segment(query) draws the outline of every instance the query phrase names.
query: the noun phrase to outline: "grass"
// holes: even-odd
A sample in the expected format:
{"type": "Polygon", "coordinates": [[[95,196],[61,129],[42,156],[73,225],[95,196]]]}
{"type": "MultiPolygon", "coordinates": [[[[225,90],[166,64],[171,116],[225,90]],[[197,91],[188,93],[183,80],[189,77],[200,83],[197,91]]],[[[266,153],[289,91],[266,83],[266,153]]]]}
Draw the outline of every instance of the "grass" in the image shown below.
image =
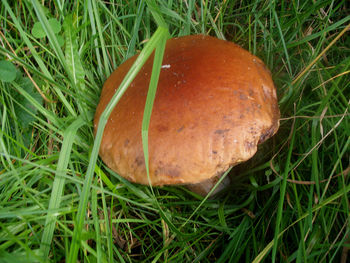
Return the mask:
{"type": "MultiPolygon", "coordinates": [[[[349,165],[350,123],[349,119],[350,27],[349,4],[345,1],[171,1],[96,1],[92,0],[56,1],[19,1],[4,0],[0,6],[0,61],[8,61],[0,66],[0,262],[158,262],[346,262],[349,258],[349,165]],[[127,58],[142,50],[143,54],[149,54],[156,48],[158,58],[154,68],[154,74],[161,64],[162,44],[167,31],[173,36],[203,33],[236,42],[261,58],[271,71],[277,88],[281,113],[281,126],[277,135],[261,146],[260,152],[250,161],[231,170],[239,179],[226,193],[216,199],[204,200],[180,187],[151,188],[132,184],[110,170],[97,158],[98,137],[94,141],[92,119],[103,83],[112,71],[127,58]]],[[[147,58],[142,56],[120,90],[126,88],[133,75],[147,58]]],[[[150,113],[157,80],[154,76],[154,83],[145,112],[150,113]]],[[[149,119],[144,120],[143,133],[146,139],[149,119]]],[[[122,93],[116,95],[115,104],[122,93]]]]}

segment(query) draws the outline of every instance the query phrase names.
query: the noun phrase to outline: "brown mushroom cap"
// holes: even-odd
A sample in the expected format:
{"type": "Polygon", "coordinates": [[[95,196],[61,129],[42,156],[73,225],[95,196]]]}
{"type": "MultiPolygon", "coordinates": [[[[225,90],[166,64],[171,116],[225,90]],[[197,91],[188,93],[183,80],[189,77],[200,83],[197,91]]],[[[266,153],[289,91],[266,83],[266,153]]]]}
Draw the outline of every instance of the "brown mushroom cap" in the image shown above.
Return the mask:
{"type": "MultiPolygon", "coordinates": [[[[153,186],[176,184],[194,184],[220,175],[230,167],[247,160],[253,156],[257,150],[257,145],[272,136],[279,128],[279,112],[276,93],[270,73],[261,60],[235,44],[204,35],[194,35],[171,39],[167,41],[160,77],[149,128],[149,158],[150,178],[153,186]]],[[[148,184],[144,160],[141,135],[141,128],[145,103],[154,59],[149,59],[139,73],[112,112],[106,125],[100,149],[100,156],[107,166],[125,178],[135,183],[148,184]]],[[[94,121],[96,131],[100,116],[138,55],[136,55],[125,62],[111,74],[104,85],[94,121]]]]}

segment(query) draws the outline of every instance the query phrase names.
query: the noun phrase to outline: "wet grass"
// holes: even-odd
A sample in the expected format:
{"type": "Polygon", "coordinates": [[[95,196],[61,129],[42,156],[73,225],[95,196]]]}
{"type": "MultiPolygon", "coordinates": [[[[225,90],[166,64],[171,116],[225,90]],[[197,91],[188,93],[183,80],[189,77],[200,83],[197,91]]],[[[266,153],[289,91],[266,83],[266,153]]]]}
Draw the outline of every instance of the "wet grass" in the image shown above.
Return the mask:
{"type": "MultiPolygon", "coordinates": [[[[278,3],[257,1],[113,1],[47,1],[43,7],[40,0],[27,1],[3,1],[0,6],[0,60],[10,61],[16,68],[9,70],[8,64],[0,66],[0,262],[77,262],[173,262],[291,262],[346,262],[349,246],[349,146],[350,142],[349,109],[350,38],[348,32],[350,27],[349,4],[345,1],[282,1],[278,3]],[[261,58],[271,71],[277,88],[281,113],[281,126],[277,135],[262,145],[261,150],[251,161],[234,169],[238,181],[218,199],[203,200],[180,187],[152,188],[131,184],[107,168],[97,157],[92,130],[92,119],[103,83],[113,70],[127,58],[142,50],[149,53],[155,48],[161,51],[161,41],[168,31],[161,28],[167,28],[171,36],[203,33],[236,42],[261,58]]],[[[143,127],[145,139],[147,135],[147,119],[143,127]]]]}

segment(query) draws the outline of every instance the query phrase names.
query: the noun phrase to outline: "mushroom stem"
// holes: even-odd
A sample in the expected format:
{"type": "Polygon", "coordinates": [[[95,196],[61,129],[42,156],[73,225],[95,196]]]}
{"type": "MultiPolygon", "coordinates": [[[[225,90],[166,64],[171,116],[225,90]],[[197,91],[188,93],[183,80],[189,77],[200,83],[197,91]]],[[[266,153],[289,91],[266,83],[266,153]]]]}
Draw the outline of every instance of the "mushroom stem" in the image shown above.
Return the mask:
{"type": "Polygon", "coordinates": [[[227,176],[222,180],[220,184],[216,185],[219,180],[221,176],[216,176],[199,183],[193,184],[187,184],[186,186],[189,190],[202,196],[205,196],[216,186],[215,190],[212,192],[211,197],[212,197],[223,190],[224,189],[229,185],[231,181],[229,177],[230,176],[227,176]]]}

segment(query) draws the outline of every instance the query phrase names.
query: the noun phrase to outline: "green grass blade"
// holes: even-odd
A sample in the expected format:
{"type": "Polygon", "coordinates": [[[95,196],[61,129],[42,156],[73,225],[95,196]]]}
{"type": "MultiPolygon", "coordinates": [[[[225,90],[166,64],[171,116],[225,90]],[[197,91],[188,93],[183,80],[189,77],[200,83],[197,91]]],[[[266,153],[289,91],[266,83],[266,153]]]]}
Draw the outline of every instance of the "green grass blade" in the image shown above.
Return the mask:
{"type": "Polygon", "coordinates": [[[89,165],[85,177],[84,184],[78,209],[69,255],[68,262],[75,263],[77,260],[79,245],[81,241],[81,234],[85,218],[90,189],[93,178],[93,173],[97,159],[99,147],[102,139],[102,135],[109,116],[116,105],[132,81],[136,76],[138,72],[151,54],[154,49],[167,33],[167,29],[162,28],[158,28],[150,40],[140,54],[132,66],[109,103],[106,107],[100,118],[94,144],[89,162],[89,165]]]}
{"type": "Polygon", "coordinates": [[[288,49],[287,49],[285,40],[283,34],[280,24],[278,16],[275,9],[273,9],[273,14],[278,30],[282,44],[284,51],[285,57],[286,55],[286,60],[288,67],[289,75],[292,76],[293,76],[293,74],[292,69],[288,52],[288,49]]]}
{"type": "Polygon", "coordinates": [[[98,41],[97,37],[95,17],[93,7],[91,2],[95,0],[88,0],[87,2],[87,6],[89,18],[89,22],[91,27],[92,35],[90,36],[94,39],[93,44],[94,42],[95,55],[97,62],[97,67],[98,73],[102,75],[103,73],[103,68],[101,58],[98,41]]]}
{"type": "MultiPolygon", "coordinates": [[[[281,221],[282,221],[283,206],[285,198],[287,182],[288,174],[289,174],[290,164],[295,137],[296,132],[293,132],[286,161],[285,167],[283,175],[283,179],[281,183],[280,190],[280,196],[278,206],[276,221],[274,236],[274,240],[272,254],[272,262],[275,262],[276,258],[277,249],[280,232],[281,221]]],[[[295,128],[295,124],[293,128],[294,130],[295,128]]]]}
{"type": "Polygon", "coordinates": [[[25,256],[21,253],[15,253],[15,256],[12,255],[14,254],[6,253],[6,251],[1,251],[0,249],[0,260],[2,257],[2,252],[5,252],[3,258],[7,258],[5,262],[33,262],[44,262],[38,254],[37,251],[32,250],[28,245],[23,238],[19,238],[18,236],[14,235],[9,231],[4,223],[0,221],[0,229],[10,237],[13,241],[14,242],[25,248],[26,252],[25,256]]]}
{"type": "Polygon", "coordinates": [[[159,41],[159,45],[156,47],[154,59],[153,64],[152,73],[150,81],[149,88],[146,100],[143,118],[142,123],[142,140],[144,156],[147,175],[150,186],[152,185],[149,174],[149,166],[148,135],[149,127],[152,111],[154,101],[156,93],[161,68],[165,47],[167,36],[168,35],[164,34],[162,39],[159,41]]]}
{"type": "Polygon", "coordinates": [[[165,21],[161,14],[161,12],[158,5],[155,0],[146,0],[146,1],[148,8],[151,12],[156,22],[159,27],[168,28],[168,24],[165,21]]]}
{"type": "MultiPolygon", "coordinates": [[[[170,0],[114,1],[92,0],[14,1],[2,0],[0,6],[0,59],[13,64],[17,78],[0,84],[0,261],[15,262],[55,262],[68,261],[73,240],[77,246],[77,262],[253,262],[271,262],[274,246],[278,246],[274,261],[301,262],[338,262],[348,246],[349,226],[349,147],[350,143],[349,100],[350,53],[348,32],[350,27],[347,0],[303,1],[178,1],[170,0]],[[110,169],[101,161],[96,162],[86,176],[90,161],[98,154],[92,151],[94,142],[91,123],[85,115],[91,118],[97,105],[102,86],[111,71],[131,56],[140,52],[159,26],[167,27],[173,37],[202,33],[227,39],[256,54],[271,72],[277,91],[281,113],[279,132],[261,146],[252,159],[232,169],[229,175],[234,180],[229,189],[212,198],[203,198],[180,186],[149,187],[132,183],[110,169]],[[50,199],[60,195],[56,193],[58,166],[62,166],[67,129],[79,117],[87,122],[74,135],[74,141],[60,177],[65,181],[59,209],[49,208],[50,199]],[[52,237],[48,237],[49,228],[44,225],[49,214],[55,216],[55,226],[52,237]],[[48,257],[43,258],[43,239],[50,240],[48,257]],[[78,239],[74,227],[82,229],[78,239]],[[279,207],[283,201],[282,216],[279,207]],[[78,217],[83,219],[78,227],[78,217]],[[88,202],[84,212],[84,200],[88,202]]],[[[156,42],[151,53],[155,54],[160,42],[156,42]]],[[[251,101],[247,100],[247,105],[240,110],[246,112],[251,101]]],[[[206,61],[206,53],[202,53],[201,63],[206,61]]],[[[153,146],[151,140],[148,145],[150,153],[153,146]]],[[[204,120],[207,116],[201,116],[198,121],[204,120]]],[[[232,125],[240,125],[234,119],[232,125]]],[[[149,170],[152,161],[149,155],[149,170]]],[[[142,134],[140,125],[140,144],[142,134]]]]}
{"type": "MultiPolygon", "coordinates": [[[[340,198],[345,195],[346,196],[350,191],[350,185],[345,186],[345,187],[326,199],[324,201],[313,208],[312,209],[312,213],[314,213],[333,202],[337,199],[340,198]]],[[[261,262],[268,253],[273,247],[276,242],[276,241],[275,237],[271,242],[269,242],[267,246],[260,252],[252,262],[253,263],[257,263],[261,262]]],[[[287,227],[277,235],[277,239],[281,238],[284,233],[289,229],[302,220],[309,216],[309,213],[307,212],[287,227]]]]}
{"type": "Polygon", "coordinates": [[[62,127],[63,125],[62,121],[55,115],[50,111],[44,108],[41,104],[19,85],[15,83],[13,83],[14,87],[18,90],[20,94],[24,96],[31,104],[32,105],[51,122],[57,127],[62,127]]]}
{"type": "Polygon", "coordinates": [[[94,223],[94,231],[96,235],[95,239],[96,243],[96,249],[97,259],[97,263],[101,263],[102,261],[103,256],[102,251],[102,244],[101,239],[100,226],[98,218],[99,218],[98,213],[98,208],[97,210],[98,204],[97,191],[96,189],[92,189],[91,202],[91,208],[92,216],[94,223]]]}
{"type": "Polygon", "coordinates": [[[56,223],[56,216],[54,211],[60,207],[60,205],[64,187],[66,170],[70,159],[72,146],[78,129],[86,124],[82,117],[78,117],[66,130],[63,135],[64,139],[61,150],[58,162],[54,180],[52,188],[51,196],[48,209],[49,211],[46,217],[44,232],[42,236],[41,245],[40,249],[42,250],[43,256],[44,258],[48,258],[50,247],[52,240],[54,230],[56,223]]]}
{"type": "Polygon", "coordinates": [[[71,74],[71,73],[68,69],[67,63],[66,63],[64,55],[57,38],[50,25],[41,5],[38,1],[39,0],[32,0],[32,4],[34,8],[37,15],[37,17],[41,24],[44,30],[55,53],[63,68],[65,68],[70,79],[74,79],[71,74]]]}
{"type": "MultiPolygon", "coordinates": [[[[110,17],[118,26],[118,29],[121,29],[124,34],[130,39],[132,37],[130,33],[124,26],[117,17],[115,17],[112,13],[106,6],[104,2],[100,1],[98,2],[100,7],[101,6],[103,9],[110,17]]],[[[141,14],[136,17],[141,18],[142,18],[142,12],[141,14]]],[[[145,1],[141,1],[142,4],[145,1]]]]}
{"type": "Polygon", "coordinates": [[[104,39],[103,34],[102,24],[100,18],[99,10],[97,8],[96,1],[94,0],[91,1],[92,4],[92,8],[95,19],[97,31],[98,33],[100,44],[100,45],[102,52],[104,64],[104,72],[105,76],[109,76],[111,72],[110,69],[108,57],[106,51],[107,53],[107,50],[104,39]]]}
{"type": "Polygon", "coordinates": [[[136,42],[138,38],[138,33],[140,29],[140,25],[142,20],[145,7],[145,1],[140,1],[138,5],[137,11],[136,14],[136,19],[134,25],[132,29],[131,39],[130,40],[126,54],[125,59],[127,59],[133,55],[135,54],[136,44],[136,42]]]}
{"type": "Polygon", "coordinates": [[[73,77],[73,81],[78,88],[82,89],[84,84],[85,72],[78,52],[77,37],[75,32],[77,28],[74,28],[72,14],[65,17],[63,25],[65,36],[65,58],[67,65],[67,67],[71,73],[72,77],[73,77]]]}
{"type": "MultiPolygon", "coordinates": [[[[24,30],[22,25],[13,12],[7,2],[7,0],[4,0],[3,3],[7,11],[10,15],[12,19],[13,20],[17,30],[19,31],[20,35],[24,42],[28,47],[35,60],[38,64],[41,70],[47,78],[53,81],[53,78],[51,74],[45,65],[44,61],[42,59],[29,39],[27,35],[27,32],[24,30]]],[[[76,114],[73,108],[67,100],[60,89],[54,87],[54,89],[58,96],[69,112],[71,114],[76,117],[76,114]]]]}
{"type": "Polygon", "coordinates": [[[81,114],[86,115],[86,105],[83,103],[84,99],[84,92],[86,92],[85,87],[84,81],[85,77],[85,72],[78,52],[78,48],[76,32],[76,28],[74,27],[72,15],[65,16],[65,18],[63,25],[65,36],[65,57],[66,63],[74,84],[76,92],[79,98],[80,98],[77,102],[79,109],[81,114]]]}

